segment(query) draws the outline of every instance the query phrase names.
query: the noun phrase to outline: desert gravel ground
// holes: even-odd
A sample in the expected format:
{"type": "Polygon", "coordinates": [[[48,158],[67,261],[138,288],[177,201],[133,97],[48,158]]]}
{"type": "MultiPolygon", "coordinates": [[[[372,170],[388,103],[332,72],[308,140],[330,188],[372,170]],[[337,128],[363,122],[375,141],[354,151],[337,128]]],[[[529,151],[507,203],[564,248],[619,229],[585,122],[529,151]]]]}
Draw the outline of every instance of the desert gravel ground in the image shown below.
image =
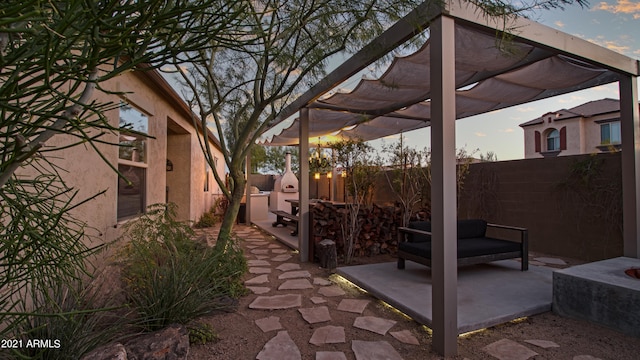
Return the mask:
{"type": "MultiPolygon", "coordinates": [[[[358,359],[352,348],[354,341],[365,341],[373,343],[388,342],[402,359],[443,359],[431,350],[431,337],[429,330],[357,288],[341,283],[329,272],[313,263],[300,263],[296,254],[273,238],[256,228],[239,225],[235,230],[245,251],[245,255],[252,264],[263,264],[246,275],[247,281],[265,274],[268,282],[252,286],[266,292],[260,295],[250,292],[239,300],[235,311],[213,315],[200,320],[211,324],[217,333],[219,340],[203,345],[192,345],[189,358],[194,360],[215,359],[284,359],[290,349],[283,349],[282,354],[274,355],[263,351],[266,344],[282,331],[286,331],[302,359],[317,359],[324,355],[341,356],[328,358],[358,359]],[[302,299],[301,306],[277,310],[250,309],[250,305],[260,296],[271,296],[281,294],[300,294],[302,299]],[[287,280],[279,278],[285,272],[276,268],[284,263],[299,265],[299,271],[307,271],[310,276],[301,278],[309,280],[311,288],[296,290],[277,290],[287,280]],[[315,345],[309,342],[316,330],[327,325],[344,328],[344,342],[315,345]],[[354,323],[358,317],[372,317],[394,321],[393,325],[384,335],[355,327],[354,323]],[[308,323],[301,315],[299,308],[316,308],[324,306],[329,310],[330,320],[317,323],[308,323]],[[344,312],[337,309],[344,299],[357,299],[370,301],[361,313],[344,312]],[[319,294],[320,287],[333,286],[316,279],[330,280],[344,291],[344,296],[324,296],[319,294]],[[281,329],[264,331],[256,324],[256,320],[264,319],[270,317],[278,317],[281,329]],[[412,334],[419,345],[401,342],[390,333],[412,334]],[[313,300],[326,302],[316,304],[313,300]]],[[[458,355],[449,359],[562,359],[585,360],[591,359],[634,360],[640,359],[640,340],[594,324],[560,317],[552,313],[545,313],[463,336],[458,339],[458,355]]],[[[379,261],[393,261],[391,257],[380,256],[376,258],[359,259],[360,262],[379,261]]],[[[210,242],[215,238],[215,229],[204,230],[210,242]]],[[[567,260],[568,265],[575,264],[573,260],[567,260]]]]}

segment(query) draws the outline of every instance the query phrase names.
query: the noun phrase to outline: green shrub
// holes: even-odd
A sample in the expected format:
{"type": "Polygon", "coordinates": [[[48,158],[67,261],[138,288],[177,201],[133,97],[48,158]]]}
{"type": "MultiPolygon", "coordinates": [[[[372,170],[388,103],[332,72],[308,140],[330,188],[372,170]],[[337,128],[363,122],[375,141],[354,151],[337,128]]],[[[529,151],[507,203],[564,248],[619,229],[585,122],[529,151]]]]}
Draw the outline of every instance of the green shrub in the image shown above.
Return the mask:
{"type": "Polygon", "coordinates": [[[224,252],[219,252],[202,244],[193,241],[193,231],[185,224],[175,220],[175,205],[151,205],[147,214],[128,224],[124,237],[129,242],[122,252],[124,256],[123,279],[128,300],[138,314],[141,326],[148,331],[155,331],[173,323],[187,324],[194,319],[220,309],[229,308],[235,299],[245,292],[241,279],[247,267],[241,248],[233,244],[224,252]]]}
{"type": "Polygon", "coordinates": [[[21,342],[21,346],[5,356],[0,353],[0,358],[33,359],[53,360],[62,359],[78,359],[99,346],[118,340],[124,337],[128,320],[123,312],[127,310],[108,303],[104,304],[104,299],[98,299],[95,289],[83,287],[79,280],[73,289],[68,284],[60,283],[52,286],[47,294],[40,294],[32,296],[31,302],[33,307],[16,327],[16,338],[21,342]]]}
{"type": "Polygon", "coordinates": [[[218,221],[217,216],[214,212],[215,208],[211,208],[208,212],[203,213],[200,218],[194,225],[194,227],[199,228],[204,228],[213,227],[217,222],[218,221]]]}
{"type": "Polygon", "coordinates": [[[219,339],[217,334],[211,325],[204,323],[196,323],[188,326],[189,336],[189,340],[190,344],[205,344],[219,339]]]}

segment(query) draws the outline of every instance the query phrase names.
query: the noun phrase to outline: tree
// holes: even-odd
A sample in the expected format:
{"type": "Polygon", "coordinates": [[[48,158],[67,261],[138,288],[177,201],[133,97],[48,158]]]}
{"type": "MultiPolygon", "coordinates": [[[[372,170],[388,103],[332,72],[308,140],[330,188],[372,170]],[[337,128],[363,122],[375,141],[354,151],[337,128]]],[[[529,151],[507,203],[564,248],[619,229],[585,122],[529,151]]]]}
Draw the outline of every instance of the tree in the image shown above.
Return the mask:
{"type": "Polygon", "coordinates": [[[142,71],[188,60],[181,55],[208,46],[213,37],[223,44],[222,31],[230,27],[242,10],[237,3],[217,0],[136,1],[132,0],[62,1],[4,0],[0,9],[0,199],[0,321],[0,335],[10,332],[22,316],[20,312],[27,308],[29,296],[47,299],[50,289],[60,288],[60,284],[70,284],[83,272],[87,272],[87,259],[97,248],[87,248],[84,230],[87,225],[73,218],[69,213],[88,199],[76,199],[76,190],[68,187],[60,175],[63,170],[50,160],[58,149],[50,141],[53,137],[64,135],[73,140],[63,147],[83,145],[96,148],[104,134],[119,131],[118,127],[109,123],[103,112],[120,105],[94,101],[95,93],[103,90],[101,83],[130,70],[142,71]]]}
{"type": "MultiPolygon", "coordinates": [[[[234,28],[236,44],[220,44],[214,41],[209,48],[191,54],[191,67],[179,72],[190,91],[191,104],[197,109],[199,117],[205,126],[211,124],[221,134],[226,134],[221,139],[224,157],[231,181],[227,188],[222,178],[215,176],[231,206],[223,219],[216,247],[224,249],[230,236],[245,188],[244,162],[258,138],[289,103],[323,76],[332,56],[341,53],[353,53],[383,31],[386,26],[419,4],[420,0],[364,0],[354,1],[332,0],[264,0],[260,1],[246,1],[246,10],[242,26],[234,28]]],[[[528,2],[519,2],[517,6],[502,1],[474,0],[481,10],[490,15],[509,16],[519,12],[536,8],[558,7],[585,0],[535,0],[528,2]]],[[[209,151],[206,155],[210,163],[214,159],[209,151]]]]}
{"type": "Polygon", "coordinates": [[[336,163],[346,172],[345,185],[346,196],[348,199],[347,212],[343,214],[342,230],[344,241],[345,264],[350,264],[354,253],[354,245],[359,237],[364,219],[360,218],[360,212],[363,207],[370,204],[374,189],[375,180],[381,168],[381,160],[374,150],[372,146],[360,140],[345,140],[331,145],[335,152],[336,163]]]}
{"type": "MultiPolygon", "coordinates": [[[[324,75],[330,57],[341,52],[356,50],[383,30],[384,26],[410,10],[418,4],[418,0],[350,1],[323,0],[319,1],[303,0],[297,1],[267,0],[262,2],[248,1],[243,26],[237,28],[237,46],[216,46],[193,53],[191,68],[180,72],[191,93],[191,103],[198,108],[198,114],[204,125],[211,121],[219,133],[225,135],[221,140],[226,164],[230,177],[229,187],[224,186],[224,179],[216,178],[230,202],[229,211],[225,214],[216,246],[223,250],[230,236],[245,188],[244,162],[258,138],[290,101],[324,75]]],[[[206,155],[210,163],[214,158],[210,153],[206,155]]]]}
{"type": "Polygon", "coordinates": [[[255,172],[262,171],[269,173],[283,174],[285,171],[285,161],[286,153],[290,153],[292,157],[291,166],[294,173],[298,173],[298,148],[289,146],[281,147],[261,146],[257,145],[252,148],[251,163],[255,172]]]}
{"type": "Polygon", "coordinates": [[[400,140],[396,143],[385,147],[384,152],[390,155],[390,169],[384,172],[386,179],[400,206],[402,217],[402,226],[407,226],[414,212],[420,204],[424,202],[425,198],[430,190],[430,154],[428,150],[420,151],[407,147],[403,141],[404,137],[401,135],[400,140]]]}

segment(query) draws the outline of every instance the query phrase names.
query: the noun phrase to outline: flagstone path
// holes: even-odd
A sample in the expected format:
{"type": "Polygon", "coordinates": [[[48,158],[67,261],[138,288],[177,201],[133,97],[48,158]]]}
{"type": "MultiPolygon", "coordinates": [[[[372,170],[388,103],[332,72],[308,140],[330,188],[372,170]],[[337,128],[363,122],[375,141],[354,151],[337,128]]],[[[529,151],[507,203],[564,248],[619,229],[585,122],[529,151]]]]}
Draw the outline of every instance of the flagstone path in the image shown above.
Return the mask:
{"type": "MultiPolygon", "coordinates": [[[[239,309],[238,312],[249,312],[254,326],[267,336],[258,353],[254,354],[256,360],[270,360],[303,359],[300,349],[304,341],[316,348],[314,360],[350,359],[363,360],[386,359],[403,359],[401,353],[414,360],[417,354],[423,354],[430,358],[436,358],[430,351],[430,337],[427,333],[418,334],[415,325],[411,331],[398,324],[399,315],[391,311],[373,311],[372,306],[381,306],[376,300],[346,285],[338,284],[328,271],[319,272],[316,264],[301,264],[297,253],[258,229],[246,226],[236,226],[236,234],[241,240],[248,263],[249,270],[244,283],[251,292],[245,309],[239,309]]],[[[536,339],[520,340],[502,339],[475,350],[498,360],[525,360],[538,356],[538,351],[560,347],[557,343],[548,340],[536,339]]],[[[532,264],[562,266],[562,260],[553,258],[534,258],[532,264]]],[[[598,359],[590,355],[572,356],[573,360],[598,359]]],[[[215,238],[215,234],[208,233],[210,238],[215,238]]]]}
{"type": "Polygon", "coordinates": [[[273,239],[267,240],[268,236],[255,229],[245,227],[236,233],[244,242],[249,269],[249,274],[245,282],[248,288],[257,297],[247,306],[252,310],[265,312],[265,317],[255,320],[255,325],[266,333],[273,332],[273,337],[266,342],[255,358],[263,360],[302,359],[300,351],[289,334],[302,326],[312,326],[314,330],[312,336],[306,341],[318,347],[315,359],[347,359],[353,356],[357,359],[368,360],[376,358],[383,359],[403,359],[390,342],[397,341],[420,346],[418,339],[408,330],[400,331],[395,335],[387,334],[397,321],[371,316],[357,316],[351,326],[381,335],[380,341],[366,341],[346,338],[344,326],[330,325],[334,318],[342,317],[347,313],[360,315],[364,313],[371,300],[351,299],[345,290],[327,278],[313,277],[309,271],[303,270],[291,250],[273,239]],[[299,316],[297,323],[282,323],[276,311],[282,311],[286,309],[297,309],[299,316]],[[344,344],[351,340],[353,355],[323,347],[332,344],[344,344]],[[313,289],[312,296],[304,299],[297,291],[313,289]],[[330,305],[326,298],[336,298],[330,305]]]}

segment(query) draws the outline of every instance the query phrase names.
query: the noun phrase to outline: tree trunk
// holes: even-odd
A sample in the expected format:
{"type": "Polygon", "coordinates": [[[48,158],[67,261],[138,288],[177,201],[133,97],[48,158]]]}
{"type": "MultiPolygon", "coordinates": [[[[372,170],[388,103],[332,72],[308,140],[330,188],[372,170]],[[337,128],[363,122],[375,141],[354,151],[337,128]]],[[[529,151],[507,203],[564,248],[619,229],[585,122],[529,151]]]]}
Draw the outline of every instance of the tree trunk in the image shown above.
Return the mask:
{"type": "Polygon", "coordinates": [[[241,176],[236,175],[231,177],[235,185],[232,191],[229,206],[223,218],[215,248],[217,251],[225,252],[231,238],[231,233],[237,217],[246,185],[246,182],[244,178],[244,173],[240,172],[241,176]]]}

